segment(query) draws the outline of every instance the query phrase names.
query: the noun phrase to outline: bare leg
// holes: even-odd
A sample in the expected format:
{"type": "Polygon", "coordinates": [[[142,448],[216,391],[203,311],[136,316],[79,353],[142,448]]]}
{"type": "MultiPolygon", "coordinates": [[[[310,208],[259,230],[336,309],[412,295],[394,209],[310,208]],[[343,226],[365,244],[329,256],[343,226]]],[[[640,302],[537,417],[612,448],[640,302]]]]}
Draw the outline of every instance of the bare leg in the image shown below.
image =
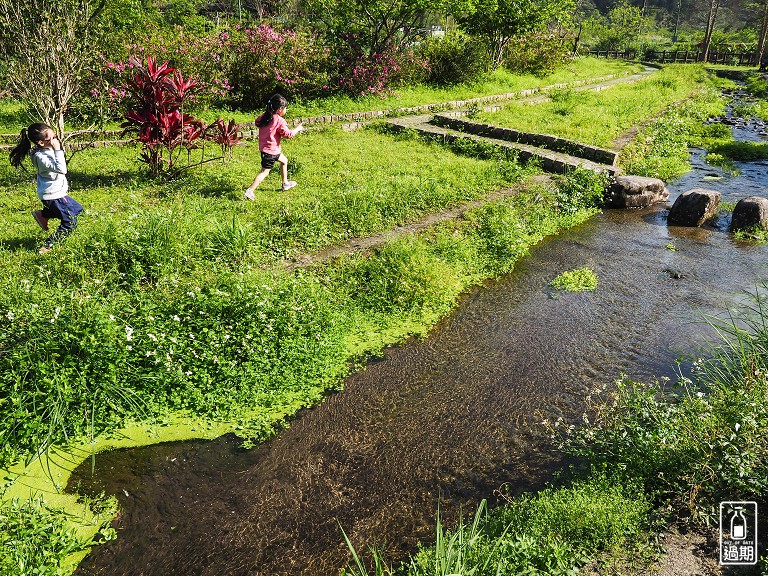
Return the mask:
{"type": "Polygon", "coordinates": [[[283,186],[288,182],[287,171],[288,159],[284,154],[280,154],[277,161],[280,163],[280,170],[282,181],[283,186]]]}
{"type": "Polygon", "coordinates": [[[248,188],[247,191],[252,191],[259,186],[262,181],[267,177],[270,172],[270,168],[263,168],[256,177],[253,182],[248,188]]]}

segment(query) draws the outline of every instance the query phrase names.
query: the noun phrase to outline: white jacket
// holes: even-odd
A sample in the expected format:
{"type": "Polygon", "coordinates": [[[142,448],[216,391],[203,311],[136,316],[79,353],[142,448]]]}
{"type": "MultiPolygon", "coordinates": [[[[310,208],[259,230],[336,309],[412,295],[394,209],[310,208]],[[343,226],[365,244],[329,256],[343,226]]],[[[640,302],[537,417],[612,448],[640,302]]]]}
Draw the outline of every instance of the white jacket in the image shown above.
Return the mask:
{"type": "Polygon", "coordinates": [[[68,181],[66,177],[67,169],[65,155],[63,150],[43,149],[45,148],[35,147],[30,154],[31,159],[37,170],[37,191],[38,197],[42,200],[52,200],[61,198],[67,195],[68,189],[68,181]]]}

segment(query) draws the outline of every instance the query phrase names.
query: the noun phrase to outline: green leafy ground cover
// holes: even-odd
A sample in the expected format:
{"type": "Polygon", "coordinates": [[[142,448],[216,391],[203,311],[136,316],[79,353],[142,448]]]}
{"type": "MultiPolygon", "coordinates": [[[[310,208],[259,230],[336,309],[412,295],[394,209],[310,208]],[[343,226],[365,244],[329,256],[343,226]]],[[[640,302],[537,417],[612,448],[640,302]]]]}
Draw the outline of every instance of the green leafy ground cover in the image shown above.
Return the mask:
{"type": "Polygon", "coordinates": [[[570,292],[595,291],[598,281],[597,275],[590,269],[585,267],[569,271],[566,271],[560,274],[550,282],[551,286],[559,290],[570,292]]]}

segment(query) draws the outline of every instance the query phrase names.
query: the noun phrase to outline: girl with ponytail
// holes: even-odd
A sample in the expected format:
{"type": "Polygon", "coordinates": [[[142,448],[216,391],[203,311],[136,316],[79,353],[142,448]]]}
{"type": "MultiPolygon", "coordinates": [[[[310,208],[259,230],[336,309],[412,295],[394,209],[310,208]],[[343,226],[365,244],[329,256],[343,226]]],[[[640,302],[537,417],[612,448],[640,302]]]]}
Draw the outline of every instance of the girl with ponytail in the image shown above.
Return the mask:
{"type": "Polygon", "coordinates": [[[34,123],[21,131],[19,144],[10,151],[10,163],[17,168],[28,155],[37,171],[37,194],[43,205],[43,209],[33,211],[32,215],[43,230],[48,231],[48,222],[51,218],[60,220],[60,225],[46,240],[39,252],[43,254],[49,252],[54,244],[62,240],[72,232],[77,225],[77,216],[83,211],[83,207],[67,194],[69,188],[66,176],[67,170],[65,155],[58,137],[48,125],[41,123],[34,123]]]}
{"type": "Polygon", "coordinates": [[[261,157],[261,170],[251,185],[245,191],[245,198],[249,200],[255,200],[254,191],[267,176],[277,161],[280,165],[280,169],[282,181],[282,190],[286,191],[296,186],[297,182],[288,180],[287,175],[288,158],[282,153],[280,142],[282,138],[292,138],[304,129],[301,123],[293,130],[289,130],[287,122],[283,118],[287,109],[287,101],[281,94],[275,94],[268,100],[265,112],[256,119],[256,123],[259,129],[259,146],[261,157]]]}

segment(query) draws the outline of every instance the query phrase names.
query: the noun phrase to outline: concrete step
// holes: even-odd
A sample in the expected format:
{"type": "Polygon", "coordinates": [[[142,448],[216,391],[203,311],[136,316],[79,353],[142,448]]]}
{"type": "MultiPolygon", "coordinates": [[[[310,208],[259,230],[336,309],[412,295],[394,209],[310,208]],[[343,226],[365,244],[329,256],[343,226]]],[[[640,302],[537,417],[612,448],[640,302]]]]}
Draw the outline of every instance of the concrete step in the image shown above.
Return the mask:
{"type": "Polygon", "coordinates": [[[434,116],[431,123],[444,127],[481,136],[525,144],[556,151],[593,161],[601,164],[616,165],[618,152],[547,134],[526,132],[509,128],[475,122],[458,116],[454,113],[441,113],[434,116]]]}
{"type": "Polygon", "coordinates": [[[517,151],[520,160],[524,162],[533,159],[538,160],[543,170],[554,173],[565,173],[577,168],[587,169],[595,172],[616,175],[621,173],[620,169],[616,166],[529,144],[469,133],[442,126],[438,126],[430,122],[433,116],[418,116],[393,119],[388,120],[388,124],[396,130],[414,130],[423,135],[447,143],[460,139],[468,139],[473,141],[486,143],[517,151]]]}

